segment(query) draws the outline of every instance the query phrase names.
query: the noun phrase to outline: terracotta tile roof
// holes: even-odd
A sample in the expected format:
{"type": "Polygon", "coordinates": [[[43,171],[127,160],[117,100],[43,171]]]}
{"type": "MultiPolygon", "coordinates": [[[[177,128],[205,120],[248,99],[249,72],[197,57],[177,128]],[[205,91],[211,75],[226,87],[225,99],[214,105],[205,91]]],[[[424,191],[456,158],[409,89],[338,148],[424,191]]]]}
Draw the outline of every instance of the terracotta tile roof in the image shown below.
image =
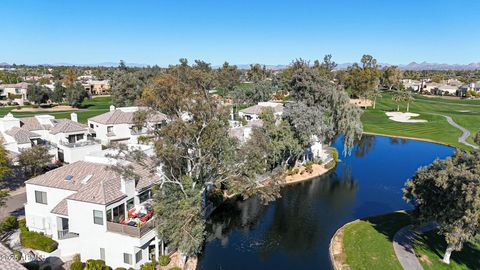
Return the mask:
{"type": "Polygon", "coordinates": [[[26,268],[21,264],[16,261],[13,255],[12,251],[11,251],[6,247],[2,244],[0,244],[0,257],[2,258],[0,261],[0,269],[5,270],[24,270],[28,269],[26,268]]]}
{"type": "Polygon", "coordinates": [[[38,138],[42,137],[40,135],[24,129],[16,127],[14,127],[4,132],[7,133],[5,134],[12,136],[18,144],[23,144],[32,142],[29,140],[32,138],[38,138]]]}
{"type": "Polygon", "coordinates": [[[54,120],[54,125],[51,129],[50,132],[51,134],[66,133],[84,131],[89,131],[89,130],[88,126],[71,120],[69,119],[62,119],[60,120],[54,120]]]}
{"type": "Polygon", "coordinates": [[[240,112],[248,114],[252,114],[259,115],[261,114],[263,109],[268,108],[272,108],[274,114],[275,113],[283,112],[283,105],[279,104],[280,105],[272,107],[270,106],[266,106],[256,105],[240,110],[240,112]]]}
{"type": "MultiPolygon", "coordinates": [[[[46,173],[26,181],[27,184],[31,184],[75,191],[77,192],[71,195],[67,199],[82,201],[106,205],[123,198],[125,194],[121,192],[120,188],[121,184],[121,178],[119,174],[108,167],[108,165],[95,163],[84,161],[78,161],[46,173]]],[[[160,176],[140,165],[132,163],[134,170],[140,177],[136,185],[137,191],[140,191],[160,181],[160,176]]],[[[59,207],[58,211],[62,211],[62,206],[57,205],[55,208],[59,207]]]]}
{"type": "MultiPolygon", "coordinates": [[[[125,112],[120,109],[115,110],[105,113],[91,118],[88,120],[102,124],[133,124],[133,116],[135,112],[125,112]]],[[[156,123],[161,122],[167,119],[167,117],[165,114],[158,112],[153,112],[147,117],[147,121],[156,123]]]]}
{"type": "Polygon", "coordinates": [[[57,214],[65,216],[68,216],[68,212],[67,201],[68,200],[64,199],[58,203],[51,211],[51,213],[57,214]]]}

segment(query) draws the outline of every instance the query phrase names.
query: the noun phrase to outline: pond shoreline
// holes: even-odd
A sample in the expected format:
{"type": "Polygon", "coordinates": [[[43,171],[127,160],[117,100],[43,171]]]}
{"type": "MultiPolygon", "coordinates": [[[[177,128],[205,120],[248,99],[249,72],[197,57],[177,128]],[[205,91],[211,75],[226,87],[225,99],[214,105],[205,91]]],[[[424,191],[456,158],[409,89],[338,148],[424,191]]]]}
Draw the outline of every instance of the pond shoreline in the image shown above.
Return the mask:
{"type": "Polygon", "coordinates": [[[395,135],[384,134],[380,133],[370,132],[362,132],[362,135],[382,136],[384,137],[395,138],[411,140],[425,142],[432,143],[436,144],[450,147],[455,148],[459,148],[453,145],[429,139],[414,137],[405,136],[395,135]]]}

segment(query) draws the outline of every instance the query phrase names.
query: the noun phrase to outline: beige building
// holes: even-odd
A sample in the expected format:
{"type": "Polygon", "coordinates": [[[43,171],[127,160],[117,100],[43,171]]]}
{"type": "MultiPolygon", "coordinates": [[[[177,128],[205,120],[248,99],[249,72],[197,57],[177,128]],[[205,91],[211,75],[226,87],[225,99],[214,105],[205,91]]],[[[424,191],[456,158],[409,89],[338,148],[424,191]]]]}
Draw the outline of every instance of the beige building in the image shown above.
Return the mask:
{"type": "Polygon", "coordinates": [[[108,80],[90,80],[83,84],[83,85],[88,92],[92,95],[109,95],[111,92],[111,86],[108,80]]]}

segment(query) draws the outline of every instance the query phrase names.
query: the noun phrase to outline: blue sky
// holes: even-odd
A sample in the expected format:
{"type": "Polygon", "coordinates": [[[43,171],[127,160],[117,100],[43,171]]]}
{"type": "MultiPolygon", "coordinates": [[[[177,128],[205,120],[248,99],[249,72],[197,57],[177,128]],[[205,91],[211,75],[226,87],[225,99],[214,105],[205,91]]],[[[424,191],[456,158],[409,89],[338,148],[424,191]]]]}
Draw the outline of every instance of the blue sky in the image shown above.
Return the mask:
{"type": "Polygon", "coordinates": [[[269,64],[287,64],[295,58],[320,59],[326,54],[331,53],[335,61],[341,63],[358,61],[363,53],[371,54],[383,63],[404,64],[414,61],[420,61],[463,64],[480,61],[480,31],[479,22],[480,0],[389,0],[325,1],[215,0],[126,1],[60,0],[2,0],[0,4],[1,14],[0,62],[34,64],[63,62],[77,64],[126,61],[132,63],[157,64],[163,66],[177,62],[179,58],[202,59],[217,65],[226,61],[236,64],[258,63],[269,64]]]}

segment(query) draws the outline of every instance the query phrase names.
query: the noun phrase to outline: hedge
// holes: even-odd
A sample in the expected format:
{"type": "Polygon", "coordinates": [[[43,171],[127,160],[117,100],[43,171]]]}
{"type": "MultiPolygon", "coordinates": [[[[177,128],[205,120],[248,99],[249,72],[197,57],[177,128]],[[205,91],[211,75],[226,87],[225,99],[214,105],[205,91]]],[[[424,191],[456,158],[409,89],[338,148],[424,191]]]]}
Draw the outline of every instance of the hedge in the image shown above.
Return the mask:
{"type": "Polygon", "coordinates": [[[39,250],[50,253],[57,249],[58,245],[57,242],[41,233],[30,231],[28,229],[25,225],[25,221],[21,220],[19,223],[20,227],[20,241],[23,247],[39,250]]]}

